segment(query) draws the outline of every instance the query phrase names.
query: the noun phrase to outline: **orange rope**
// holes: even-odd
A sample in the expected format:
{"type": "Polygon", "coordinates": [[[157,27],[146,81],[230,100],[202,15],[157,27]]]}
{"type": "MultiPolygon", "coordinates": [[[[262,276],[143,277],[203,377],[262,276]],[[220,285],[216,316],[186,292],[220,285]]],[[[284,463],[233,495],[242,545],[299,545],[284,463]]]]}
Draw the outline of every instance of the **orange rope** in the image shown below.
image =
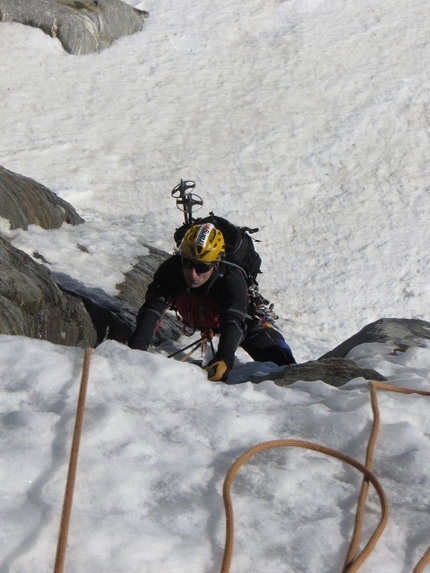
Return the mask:
{"type": "Polygon", "coordinates": [[[422,573],[427,565],[429,564],[430,560],[430,547],[429,547],[424,555],[415,568],[414,567],[413,573],[422,573]]]}
{"type": "MultiPolygon", "coordinates": [[[[366,467],[372,471],[373,460],[373,456],[380,424],[380,416],[377,395],[377,389],[390,391],[405,394],[417,394],[425,396],[430,396],[430,392],[423,391],[393,386],[372,380],[369,384],[371,396],[371,403],[373,414],[373,422],[366,455],[366,467]]],[[[343,573],[349,572],[348,568],[353,561],[357,550],[360,539],[368,490],[368,481],[364,478],[362,484],[357,509],[356,521],[354,531],[347,554],[344,566],[343,573]]],[[[423,569],[430,559],[430,553],[423,566],[423,569]]],[[[419,562],[422,563],[425,557],[419,562]]]]}
{"type": "MultiPolygon", "coordinates": [[[[227,530],[226,531],[226,545],[221,573],[228,573],[230,566],[233,552],[234,534],[234,527],[233,510],[231,501],[230,490],[231,484],[239,467],[257,453],[267,449],[283,447],[298,447],[310,449],[339,459],[351,465],[363,473],[373,484],[378,494],[381,505],[381,515],[379,523],[375,531],[371,537],[364,551],[372,549],[385,527],[388,519],[388,504],[383,489],[376,477],[364,466],[354,459],[342,453],[324,446],[305,441],[292,439],[290,440],[278,440],[267,442],[254,446],[246,452],[231,466],[224,483],[224,490],[223,490],[226,515],[227,530]]],[[[362,553],[358,559],[363,562],[362,553]]],[[[357,569],[355,568],[350,570],[351,573],[357,569]]]]}
{"type": "MultiPolygon", "coordinates": [[[[231,485],[238,470],[245,462],[258,453],[264,450],[283,447],[298,447],[310,449],[336,458],[349,464],[359,470],[364,475],[358,501],[355,525],[342,573],[355,573],[369,555],[383,531],[388,520],[388,503],[381,484],[372,472],[373,458],[380,422],[379,409],[377,399],[377,389],[381,389],[406,394],[414,393],[425,396],[430,396],[430,392],[397,387],[372,381],[370,382],[371,402],[373,414],[373,422],[366,454],[366,461],[364,466],[354,459],[342,453],[311,442],[299,440],[276,440],[259,444],[249,449],[232,464],[224,482],[223,493],[226,516],[226,539],[221,573],[229,573],[232,559],[234,542],[234,517],[230,491],[231,485]],[[356,556],[357,551],[360,540],[369,485],[369,481],[373,485],[379,497],[381,505],[381,514],[379,522],[368,542],[360,554],[356,556]]],[[[421,573],[430,561],[430,548],[429,548],[412,573],[421,573]]]]}
{"type": "Polygon", "coordinates": [[[80,386],[80,390],[73,438],[69,464],[68,474],[64,498],[62,514],[57,547],[56,559],[54,569],[54,573],[63,573],[67,543],[74,489],[80,440],[82,430],[86,393],[88,381],[92,348],[87,348],[85,352],[80,386]]]}

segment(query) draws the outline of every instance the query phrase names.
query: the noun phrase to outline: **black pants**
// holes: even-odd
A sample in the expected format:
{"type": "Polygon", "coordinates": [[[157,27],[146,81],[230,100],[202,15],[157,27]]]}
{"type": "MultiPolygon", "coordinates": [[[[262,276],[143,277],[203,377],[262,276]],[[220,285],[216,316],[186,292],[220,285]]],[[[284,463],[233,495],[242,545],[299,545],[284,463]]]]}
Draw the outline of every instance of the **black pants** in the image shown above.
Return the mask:
{"type": "Polygon", "coordinates": [[[283,337],[282,334],[270,325],[261,323],[258,319],[249,319],[247,322],[247,334],[240,346],[256,361],[262,362],[271,361],[279,366],[283,365],[294,364],[297,363],[293,356],[291,349],[283,337]]]}

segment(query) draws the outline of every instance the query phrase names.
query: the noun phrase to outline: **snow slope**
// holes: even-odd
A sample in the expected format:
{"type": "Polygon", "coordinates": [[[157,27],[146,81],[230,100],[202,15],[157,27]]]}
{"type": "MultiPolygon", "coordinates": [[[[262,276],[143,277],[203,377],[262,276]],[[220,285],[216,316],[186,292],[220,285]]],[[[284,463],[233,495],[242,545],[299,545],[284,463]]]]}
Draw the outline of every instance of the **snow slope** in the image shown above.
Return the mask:
{"type": "MultiPolygon", "coordinates": [[[[7,221],[0,219],[0,232],[26,253],[40,252],[55,270],[112,294],[147,242],[171,252],[173,230],[183,221],[169,193],[181,178],[194,180],[208,210],[260,229],[258,249],[263,258],[262,290],[281,316],[278,324],[300,362],[316,358],[370,322],[386,316],[428,319],[429,165],[429,43],[426,23],[430,9],[425,0],[251,0],[247,2],[145,0],[127,2],[150,13],[142,31],[97,54],[74,58],[40,31],[15,24],[0,24],[0,165],[41,182],[74,205],[87,224],[48,232],[37,228],[11,231],[7,221]]],[[[180,571],[212,573],[220,568],[224,530],[221,487],[230,462],[256,442],[280,437],[313,439],[363,460],[371,417],[367,385],[360,379],[342,389],[302,382],[280,390],[269,380],[258,386],[209,384],[197,366],[168,361],[162,353],[141,353],[108,341],[94,354],[67,559],[67,571],[180,571]]],[[[83,352],[17,337],[0,336],[1,399],[0,404],[0,573],[52,570],[83,352]]],[[[359,478],[353,470],[305,450],[264,454],[238,476],[234,494],[238,510],[238,537],[233,570],[339,572],[351,532],[359,478]]],[[[392,510],[390,525],[363,571],[410,572],[428,544],[429,416],[424,396],[381,395],[382,425],[374,471],[386,487],[392,510]]],[[[353,351],[351,358],[386,375],[393,384],[429,390],[429,347],[425,344],[396,357],[386,345],[366,345],[353,351]]],[[[248,364],[245,353],[238,353],[237,377],[271,369],[266,365],[248,364]]],[[[374,496],[370,501],[368,532],[378,513],[374,496]]]]}

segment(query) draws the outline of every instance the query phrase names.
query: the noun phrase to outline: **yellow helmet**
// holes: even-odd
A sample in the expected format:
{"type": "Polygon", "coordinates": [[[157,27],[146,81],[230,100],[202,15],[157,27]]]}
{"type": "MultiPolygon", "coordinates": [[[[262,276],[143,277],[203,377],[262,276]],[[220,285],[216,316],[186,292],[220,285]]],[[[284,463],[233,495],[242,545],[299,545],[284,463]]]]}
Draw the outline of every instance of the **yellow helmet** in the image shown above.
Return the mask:
{"type": "Polygon", "coordinates": [[[225,242],[222,234],[211,222],[199,225],[194,225],[187,231],[178,249],[178,253],[187,258],[192,260],[210,264],[215,263],[221,260],[225,251],[225,242]]]}

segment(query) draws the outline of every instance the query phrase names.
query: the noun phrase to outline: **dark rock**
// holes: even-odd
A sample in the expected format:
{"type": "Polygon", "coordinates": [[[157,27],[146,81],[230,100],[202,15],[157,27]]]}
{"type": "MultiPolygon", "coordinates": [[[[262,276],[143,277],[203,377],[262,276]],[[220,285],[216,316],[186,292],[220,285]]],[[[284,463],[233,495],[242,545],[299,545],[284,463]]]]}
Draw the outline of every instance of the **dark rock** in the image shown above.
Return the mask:
{"type": "Polygon", "coordinates": [[[385,377],[371,369],[362,369],[354,361],[344,359],[352,349],[364,343],[391,343],[395,345],[397,351],[403,352],[408,348],[421,345],[420,339],[430,339],[430,323],[416,319],[402,319],[384,318],[368,325],[359,332],[342,343],[333,350],[325,354],[317,360],[301,364],[287,366],[283,370],[272,376],[276,384],[282,386],[287,386],[299,380],[310,381],[320,380],[332,386],[340,387],[352,379],[361,377],[367,380],[386,381],[385,377]]]}
{"type": "Polygon", "coordinates": [[[168,253],[144,243],[141,247],[149,249],[149,254],[140,256],[132,269],[124,274],[124,282],[116,286],[119,291],[118,299],[130,304],[136,308],[140,308],[144,301],[147,288],[151,281],[155,272],[161,264],[170,256],[168,253]]]}
{"type": "Polygon", "coordinates": [[[109,46],[116,40],[124,36],[130,35],[141,30],[148,13],[132,7],[119,0],[0,0],[0,21],[7,22],[11,21],[39,28],[52,37],[58,38],[66,51],[71,54],[80,55],[99,51],[109,46]]]}
{"type": "Polygon", "coordinates": [[[430,323],[422,320],[413,319],[383,318],[366,326],[359,332],[340,344],[339,346],[323,355],[319,360],[335,357],[345,357],[354,348],[362,344],[378,342],[380,343],[391,342],[396,345],[398,351],[403,351],[411,347],[420,346],[420,339],[430,339],[430,323]]]}
{"type": "MultiPolygon", "coordinates": [[[[127,344],[134,331],[137,312],[144,301],[147,288],[160,264],[170,256],[165,252],[147,245],[141,245],[149,250],[149,254],[141,256],[131,270],[124,274],[124,281],[117,286],[119,294],[115,297],[108,294],[99,288],[91,288],[63,273],[56,273],[55,277],[62,290],[79,297],[83,302],[87,311],[91,317],[97,332],[97,344],[106,339],[112,339],[127,344]]],[[[159,327],[154,335],[153,344],[157,345],[166,340],[177,340],[182,334],[181,324],[173,313],[166,313],[159,327]]]]}
{"type": "MultiPolygon", "coordinates": [[[[38,264],[24,253],[8,244],[5,239],[1,237],[0,250],[0,333],[28,336],[66,345],[95,346],[108,337],[126,344],[134,330],[137,311],[144,299],[147,287],[156,269],[169,255],[159,250],[147,246],[150,252],[148,256],[142,256],[135,267],[125,275],[118,298],[109,295],[101,289],[91,288],[63,273],[53,274],[43,265],[38,264]]],[[[73,224],[84,222],[72,206],[32,179],[13,173],[0,166],[0,216],[8,219],[12,228],[27,228],[29,224],[35,224],[47,229],[60,227],[64,221],[73,224]]],[[[174,315],[166,315],[154,338],[155,345],[167,339],[176,340],[181,334],[180,326],[174,315]]],[[[33,256],[48,266],[49,262],[36,251],[33,256]]]]}
{"type": "Polygon", "coordinates": [[[371,369],[362,369],[354,361],[344,359],[352,349],[364,343],[392,343],[397,347],[397,351],[404,351],[408,348],[421,345],[420,339],[430,339],[430,323],[416,319],[383,318],[366,326],[362,330],[345,341],[331,351],[325,354],[317,360],[301,364],[287,366],[272,377],[277,385],[287,386],[299,380],[310,381],[320,380],[332,386],[340,387],[352,379],[361,377],[367,380],[386,381],[385,377],[371,369]]]}
{"type": "MultiPolygon", "coordinates": [[[[147,288],[156,269],[170,255],[144,244],[149,250],[149,255],[140,257],[135,267],[126,274],[124,282],[119,287],[119,297],[110,296],[102,290],[89,287],[63,273],[52,274],[48,269],[9,244],[5,239],[0,237],[0,333],[20,335],[43,339],[64,345],[95,346],[107,338],[127,343],[134,331],[136,314],[144,299],[147,288]]],[[[9,220],[11,227],[27,229],[29,224],[35,224],[47,229],[60,227],[64,221],[71,224],[84,223],[82,219],[71,206],[42,185],[31,179],[11,172],[0,166],[0,216],[9,220]]],[[[178,319],[171,313],[165,316],[154,337],[155,345],[167,339],[176,340],[182,333],[178,319]]],[[[35,252],[32,256],[49,266],[48,261],[39,253],[35,252]]],[[[78,245],[83,251],[87,248],[78,245]]]]}
{"type": "Polygon", "coordinates": [[[134,331],[137,309],[119,300],[115,297],[108,294],[100,288],[96,288],[88,287],[77,280],[63,273],[56,273],[55,278],[58,284],[63,291],[81,299],[87,311],[91,318],[97,333],[97,338],[96,345],[107,339],[112,339],[126,344],[134,331]]]}
{"type": "Polygon", "coordinates": [[[307,363],[286,366],[283,370],[271,376],[277,386],[288,386],[293,383],[299,381],[315,381],[320,380],[334,387],[339,387],[356,378],[362,378],[369,380],[385,381],[386,378],[374,370],[360,368],[355,362],[341,358],[329,358],[329,359],[306,362],[307,363]]]}
{"type": "Polygon", "coordinates": [[[94,346],[97,339],[96,331],[90,317],[81,299],[62,292],[51,274],[44,266],[37,263],[25,253],[15,248],[0,236],[0,334],[19,335],[46,340],[58,344],[83,347],[94,346]]]}
{"type": "MultiPolygon", "coordinates": [[[[151,281],[155,272],[162,262],[167,259],[170,255],[147,244],[143,244],[149,251],[149,255],[144,255],[140,257],[134,267],[124,275],[125,279],[123,283],[117,285],[119,292],[118,299],[131,305],[139,310],[144,301],[147,288],[151,281]]],[[[153,344],[157,345],[166,340],[177,340],[183,333],[180,322],[173,313],[168,312],[163,318],[159,327],[154,335],[153,344]]]]}
{"type": "Polygon", "coordinates": [[[60,198],[44,186],[30,178],[14,173],[0,166],[0,216],[9,220],[12,229],[20,228],[27,229],[29,224],[35,224],[45,229],[59,228],[64,222],[74,225],[82,223],[82,219],[70,204],[60,198]]]}

